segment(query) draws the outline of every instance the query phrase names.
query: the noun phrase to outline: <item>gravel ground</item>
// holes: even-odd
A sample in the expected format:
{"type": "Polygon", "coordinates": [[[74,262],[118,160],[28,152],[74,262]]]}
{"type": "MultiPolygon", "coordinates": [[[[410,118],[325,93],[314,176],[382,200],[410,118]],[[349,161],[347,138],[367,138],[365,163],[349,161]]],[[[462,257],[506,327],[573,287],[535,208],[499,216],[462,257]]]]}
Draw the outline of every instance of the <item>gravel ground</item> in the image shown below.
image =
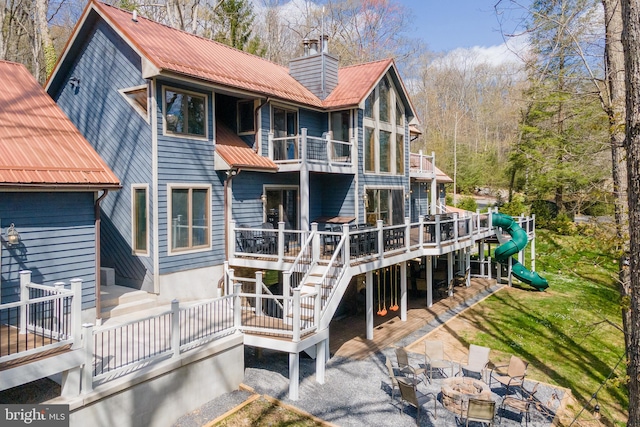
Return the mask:
{"type": "MultiPolygon", "coordinates": [[[[288,354],[265,350],[259,358],[255,349],[245,347],[245,384],[254,389],[256,393],[269,395],[336,425],[343,426],[367,426],[376,425],[409,426],[416,425],[416,409],[408,406],[403,410],[397,389],[395,398],[391,400],[391,389],[385,365],[385,357],[389,357],[395,365],[394,347],[407,346],[474,302],[468,301],[460,307],[419,330],[412,333],[394,345],[363,360],[356,360],[334,357],[326,363],[325,384],[318,384],[315,380],[315,361],[307,357],[300,357],[300,380],[299,401],[288,400],[288,354]]],[[[249,392],[237,391],[213,400],[197,410],[180,418],[174,426],[179,427],[201,426],[239,404],[249,396],[249,392]]],[[[443,408],[441,401],[441,379],[434,379],[432,385],[422,381],[418,386],[418,390],[424,393],[431,392],[437,396],[437,419],[433,411],[434,407],[432,401],[426,403],[420,413],[419,426],[452,426],[461,425],[457,416],[443,408]]],[[[558,408],[564,392],[541,383],[535,396],[538,402],[554,411],[558,408]]],[[[501,426],[509,427],[525,425],[519,413],[497,410],[496,423],[502,416],[501,426]]],[[[538,410],[532,410],[529,427],[547,427],[552,425],[553,414],[546,416],[538,410]]],[[[502,401],[504,391],[493,382],[492,395],[498,406],[502,401]]],[[[527,380],[525,390],[531,390],[535,384],[527,380]]],[[[470,422],[469,426],[482,424],[470,422]]],[[[485,296],[478,295],[477,300],[485,296]]],[[[415,358],[423,356],[414,354],[415,358]]]]}

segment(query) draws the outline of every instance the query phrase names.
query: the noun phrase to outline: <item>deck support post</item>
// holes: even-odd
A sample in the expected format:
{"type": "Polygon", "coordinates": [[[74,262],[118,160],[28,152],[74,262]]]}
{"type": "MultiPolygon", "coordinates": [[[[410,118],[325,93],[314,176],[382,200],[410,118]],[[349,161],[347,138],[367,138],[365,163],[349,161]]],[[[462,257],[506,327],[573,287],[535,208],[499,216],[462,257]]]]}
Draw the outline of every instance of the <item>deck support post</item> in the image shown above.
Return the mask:
{"type": "MultiPolygon", "coordinates": [[[[438,213],[436,208],[438,196],[437,191],[437,183],[435,175],[435,169],[434,172],[433,170],[434,176],[431,181],[430,196],[430,213],[431,215],[435,215],[438,213]]],[[[433,166],[435,166],[435,155],[434,157],[434,161],[433,166]]]]}
{"type": "Polygon", "coordinates": [[[263,271],[257,271],[255,274],[255,280],[256,278],[255,287],[256,302],[255,305],[255,312],[256,316],[263,316],[262,305],[262,301],[263,279],[263,271]]]}
{"type": "Polygon", "coordinates": [[[289,353],[289,399],[296,402],[299,398],[299,353],[289,353]]]}
{"type": "Polygon", "coordinates": [[[72,321],[71,328],[72,339],[73,339],[72,349],[76,349],[81,347],[82,325],[82,280],[78,278],[70,279],[71,289],[73,293],[72,302],[72,313],[71,317],[72,321]]]}
{"type": "Polygon", "coordinates": [[[485,244],[484,239],[479,242],[479,250],[478,248],[480,267],[480,275],[481,277],[485,277],[485,244]]]}
{"type": "Polygon", "coordinates": [[[433,303],[433,256],[426,256],[426,291],[427,295],[426,299],[427,299],[426,303],[427,307],[432,307],[433,303]]]}
{"type": "Polygon", "coordinates": [[[400,275],[401,279],[400,284],[400,291],[401,295],[400,300],[401,301],[400,308],[400,317],[401,321],[407,321],[407,262],[403,261],[400,265],[400,275]]]}
{"type": "Polygon", "coordinates": [[[316,382],[320,384],[325,384],[325,365],[326,361],[325,357],[327,344],[327,340],[322,340],[316,344],[316,382]]]}
{"type": "Polygon", "coordinates": [[[299,175],[300,177],[300,228],[305,231],[309,230],[310,222],[310,211],[309,202],[310,198],[309,179],[309,171],[307,153],[307,128],[301,128],[301,142],[300,140],[301,148],[301,166],[299,175]]]}
{"type": "Polygon", "coordinates": [[[366,290],[365,294],[366,304],[366,338],[372,341],[374,332],[373,307],[373,272],[368,270],[365,274],[365,282],[366,290]]]}
{"type": "Polygon", "coordinates": [[[471,261],[471,248],[469,247],[465,249],[465,267],[464,271],[466,272],[467,269],[469,269],[469,273],[466,277],[466,287],[470,287],[471,273],[470,275],[471,261]]]}
{"type": "Polygon", "coordinates": [[[20,310],[20,315],[19,334],[27,334],[27,317],[29,294],[29,290],[28,286],[31,282],[31,270],[23,270],[19,272],[20,282],[20,301],[26,304],[23,309],[20,310]]]}
{"type": "Polygon", "coordinates": [[[81,385],[81,381],[82,369],[80,366],[64,371],[63,370],[61,381],[61,397],[74,397],[80,395],[81,385]]]}
{"type": "MultiPolygon", "coordinates": [[[[454,276],[453,266],[454,262],[454,253],[450,251],[447,255],[447,283],[450,283],[454,276]]],[[[450,289],[450,294],[447,296],[451,297],[452,295],[451,290],[450,289]]]]}

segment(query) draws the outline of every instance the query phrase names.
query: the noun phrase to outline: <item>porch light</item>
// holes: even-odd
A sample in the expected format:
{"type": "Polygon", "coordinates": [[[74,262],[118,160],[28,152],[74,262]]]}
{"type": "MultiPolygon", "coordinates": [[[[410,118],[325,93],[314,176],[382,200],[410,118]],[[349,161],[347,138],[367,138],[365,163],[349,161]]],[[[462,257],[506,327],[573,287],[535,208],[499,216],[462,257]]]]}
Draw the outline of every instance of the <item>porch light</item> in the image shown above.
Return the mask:
{"type": "Polygon", "coordinates": [[[365,192],[363,195],[363,200],[365,207],[368,207],[368,203],[369,197],[368,199],[368,194],[365,192]]]}
{"type": "Polygon", "coordinates": [[[20,240],[20,236],[14,226],[14,223],[11,223],[6,232],[7,245],[12,246],[18,244],[20,240]]]}
{"type": "Polygon", "coordinates": [[[264,194],[263,193],[260,197],[260,199],[264,205],[265,204],[267,203],[267,196],[264,194]]]}

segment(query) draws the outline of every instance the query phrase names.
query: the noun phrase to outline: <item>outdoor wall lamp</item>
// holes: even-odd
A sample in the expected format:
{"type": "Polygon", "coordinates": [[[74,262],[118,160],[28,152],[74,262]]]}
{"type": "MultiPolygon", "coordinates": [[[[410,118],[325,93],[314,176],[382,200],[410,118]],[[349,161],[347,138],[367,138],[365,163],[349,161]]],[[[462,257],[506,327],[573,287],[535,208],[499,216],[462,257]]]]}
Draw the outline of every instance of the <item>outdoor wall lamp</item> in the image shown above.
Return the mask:
{"type": "Polygon", "coordinates": [[[264,205],[265,204],[267,203],[267,196],[264,194],[263,193],[260,197],[260,199],[264,205]]]}
{"type": "Polygon", "coordinates": [[[69,83],[73,89],[78,88],[80,84],[80,80],[79,78],[74,76],[69,79],[69,83]]]}
{"type": "Polygon", "coordinates": [[[363,200],[365,207],[368,207],[368,203],[369,199],[368,194],[365,192],[363,195],[363,200]]]}
{"type": "Polygon", "coordinates": [[[18,244],[20,240],[20,236],[14,226],[14,223],[11,223],[6,232],[7,245],[11,246],[16,245],[18,244]]]}

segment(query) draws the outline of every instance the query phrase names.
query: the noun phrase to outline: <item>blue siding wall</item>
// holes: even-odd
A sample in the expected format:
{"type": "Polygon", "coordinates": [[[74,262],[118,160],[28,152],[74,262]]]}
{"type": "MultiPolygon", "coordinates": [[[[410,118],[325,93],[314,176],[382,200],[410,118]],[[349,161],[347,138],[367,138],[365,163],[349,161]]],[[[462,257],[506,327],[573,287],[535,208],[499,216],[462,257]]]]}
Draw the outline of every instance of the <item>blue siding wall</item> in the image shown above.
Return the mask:
{"type": "MultiPolygon", "coordinates": [[[[120,191],[111,193],[100,203],[103,211],[101,229],[101,266],[116,268],[116,283],[141,288],[146,275],[149,281],[153,274],[152,256],[137,256],[132,254],[131,209],[131,185],[149,183],[149,231],[153,226],[153,199],[151,141],[151,130],[149,124],[124,98],[117,90],[147,84],[141,76],[141,61],[135,52],[109,27],[98,20],[87,37],[67,75],[66,80],[72,76],[80,79],[80,85],[77,89],[65,84],[58,93],[51,95],[120,179],[123,187],[120,191]]],[[[150,255],[153,248],[153,235],[150,234],[150,255]]]]}
{"type": "Polygon", "coordinates": [[[0,193],[0,218],[3,235],[8,226],[13,222],[21,238],[20,244],[9,248],[3,239],[0,247],[1,303],[19,301],[19,271],[24,270],[32,270],[32,282],[47,285],[63,280],[68,286],[70,279],[79,278],[83,280],[83,309],[95,308],[95,256],[94,193],[88,192],[60,193],[56,192],[44,193],[14,193],[0,193]]]}
{"type": "Polygon", "coordinates": [[[223,173],[217,173],[214,169],[213,118],[213,93],[206,90],[174,84],[167,84],[169,87],[194,91],[207,96],[208,126],[208,139],[201,139],[177,137],[173,135],[163,135],[163,120],[162,111],[163,83],[158,81],[156,97],[159,101],[157,106],[158,132],[158,211],[160,274],[164,274],[224,264],[224,198],[223,173]],[[168,237],[169,215],[168,184],[178,184],[211,185],[212,226],[211,235],[212,248],[208,250],[201,250],[189,253],[169,255],[168,237]]]}
{"type": "Polygon", "coordinates": [[[238,226],[243,225],[251,227],[256,227],[264,222],[264,208],[261,199],[264,185],[271,186],[299,186],[299,173],[262,173],[243,171],[233,178],[232,185],[233,198],[232,205],[232,217],[238,226]]]}
{"type": "Polygon", "coordinates": [[[322,174],[310,174],[310,218],[312,221],[319,217],[346,216],[351,216],[355,217],[354,195],[355,187],[354,175],[322,174]]]}
{"type": "Polygon", "coordinates": [[[299,129],[307,128],[307,135],[312,136],[321,137],[324,133],[328,131],[328,117],[326,113],[321,113],[303,109],[299,109],[299,129]]]}

